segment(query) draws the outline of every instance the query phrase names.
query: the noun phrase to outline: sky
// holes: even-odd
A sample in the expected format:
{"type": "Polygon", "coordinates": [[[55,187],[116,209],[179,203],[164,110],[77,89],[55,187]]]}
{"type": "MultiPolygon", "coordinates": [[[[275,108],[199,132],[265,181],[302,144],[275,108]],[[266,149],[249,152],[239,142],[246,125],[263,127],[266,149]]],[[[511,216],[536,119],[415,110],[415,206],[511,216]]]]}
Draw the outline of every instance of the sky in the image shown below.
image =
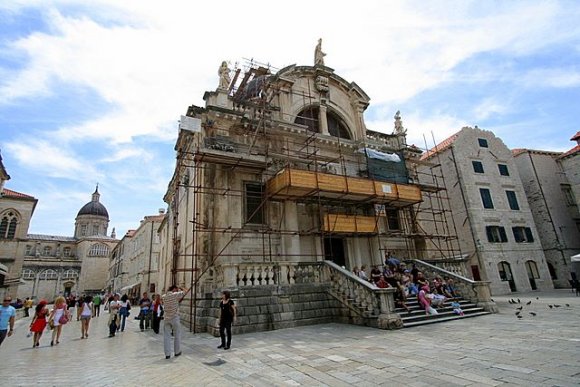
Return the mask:
{"type": "Polygon", "coordinates": [[[0,0],[0,151],[10,178],[5,187],[39,199],[28,233],[72,236],[77,211],[90,200],[96,184],[110,216],[109,233],[114,226],[120,239],[128,229],[136,229],[144,216],[156,214],[167,205],[162,201],[174,169],[178,121],[190,105],[204,106],[203,93],[218,88],[218,68],[224,59],[233,68],[254,60],[279,69],[291,64],[312,65],[315,45],[321,37],[326,65],[349,82],[354,81],[372,98],[364,116],[368,129],[388,133],[393,132],[393,115],[399,110],[408,133],[408,143],[429,147],[468,125],[493,131],[508,147],[564,151],[574,147],[570,139],[580,128],[580,4],[576,1],[449,1],[443,0],[334,2],[297,0],[280,4],[269,1],[222,2],[119,0],[0,0]]]}

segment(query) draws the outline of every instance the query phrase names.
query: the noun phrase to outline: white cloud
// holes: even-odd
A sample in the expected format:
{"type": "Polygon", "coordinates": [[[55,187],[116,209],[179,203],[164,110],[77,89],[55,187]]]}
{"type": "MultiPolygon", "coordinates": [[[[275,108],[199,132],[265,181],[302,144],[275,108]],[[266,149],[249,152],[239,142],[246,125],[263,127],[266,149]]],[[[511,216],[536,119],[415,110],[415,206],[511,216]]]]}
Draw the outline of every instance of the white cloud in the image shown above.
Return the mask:
{"type": "MultiPolygon", "coordinates": [[[[402,115],[403,126],[407,129],[407,142],[409,145],[413,144],[422,149],[428,149],[434,146],[434,141],[438,143],[457,132],[464,126],[469,125],[473,126],[473,124],[468,124],[462,119],[458,117],[442,113],[437,113],[429,115],[416,111],[411,112],[403,112],[402,115]]],[[[366,120],[366,124],[369,129],[377,130],[386,133],[392,133],[394,129],[394,119],[384,119],[382,120],[366,120]]]]}
{"type": "Polygon", "coordinates": [[[509,106],[509,102],[504,99],[500,100],[496,97],[488,97],[483,100],[478,104],[474,106],[472,115],[476,123],[487,119],[494,115],[501,115],[506,113],[512,110],[511,106],[509,106]]]}
{"type": "MultiPolygon", "coordinates": [[[[175,160],[159,163],[139,147],[140,142],[162,142],[172,157],[177,121],[190,104],[203,105],[202,94],[218,85],[217,69],[222,60],[243,63],[245,57],[283,67],[290,64],[311,65],[317,38],[322,37],[326,64],[348,81],[354,81],[370,95],[373,120],[367,120],[367,127],[389,133],[393,127],[393,115],[398,107],[421,93],[471,77],[482,84],[491,80],[514,80],[529,87],[578,87],[580,80],[577,68],[537,68],[522,76],[503,67],[474,68],[472,73],[456,73],[459,65],[478,56],[500,53],[508,58],[525,57],[557,45],[570,45],[578,49],[580,9],[566,3],[516,1],[512,2],[370,1],[355,7],[350,3],[328,3],[298,0],[281,9],[264,0],[243,3],[174,1],[162,3],[145,0],[113,0],[86,2],[70,0],[14,0],[0,5],[13,18],[33,7],[49,27],[0,46],[0,51],[20,68],[0,67],[0,105],[16,105],[62,93],[61,88],[90,90],[110,107],[101,116],[74,123],[63,113],[63,123],[51,133],[38,135],[37,140],[8,144],[8,151],[27,168],[52,176],[105,182],[117,188],[115,194],[143,192],[149,189],[164,193],[175,160]],[[94,156],[81,153],[88,143],[107,152],[94,156]],[[113,168],[120,160],[122,167],[113,168]]],[[[437,143],[468,124],[467,119],[484,120],[495,114],[508,113],[511,106],[493,96],[483,95],[478,102],[467,102],[463,111],[451,114],[436,108],[417,107],[414,111],[403,111],[404,126],[409,129],[408,142],[424,147],[423,134],[432,146],[431,131],[437,143]]]]}
{"type": "Polygon", "coordinates": [[[73,179],[88,176],[93,176],[98,177],[100,174],[91,164],[84,163],[72,152],[63,147],[59,147],[41,139],[31,139],[25,143],[21,142],[6,143],[6,148],[11,157],[26,167],[51,177],[60,177],[73,179]]]}

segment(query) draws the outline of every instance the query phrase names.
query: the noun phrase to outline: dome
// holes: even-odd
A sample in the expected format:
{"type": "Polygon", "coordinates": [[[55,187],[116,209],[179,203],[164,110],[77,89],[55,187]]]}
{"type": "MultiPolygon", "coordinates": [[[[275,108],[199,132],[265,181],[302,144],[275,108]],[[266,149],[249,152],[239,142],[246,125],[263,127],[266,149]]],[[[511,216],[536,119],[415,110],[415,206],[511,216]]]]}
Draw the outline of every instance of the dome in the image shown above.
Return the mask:
{"type": "Polygon", "coordinates": [[[86,215],[92,215],[103,216],[107,218],[109,218],[108,212],[104,205],[99,202],[95,202],[91,201],[83,206],[78,213],[77,216],[86,215]]]}
{"type": "Polygon", "coordinates": [[[104,205],[99,202],[100,195],[98,191],[98,185],[96,189],[92,196],[92,200],[81,208],[76,216],[87,215],[92,215],[106,217],[108,220],[109,218],[108,212],[104,205]]]}

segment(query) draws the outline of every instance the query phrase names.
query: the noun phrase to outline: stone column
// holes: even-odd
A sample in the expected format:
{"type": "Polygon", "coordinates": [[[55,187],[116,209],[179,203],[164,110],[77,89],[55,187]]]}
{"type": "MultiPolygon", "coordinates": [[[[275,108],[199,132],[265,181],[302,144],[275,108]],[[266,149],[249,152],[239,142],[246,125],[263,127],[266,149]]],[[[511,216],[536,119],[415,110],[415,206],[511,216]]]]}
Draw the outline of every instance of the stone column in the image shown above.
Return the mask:
{"type": "MultiPolygon", "coordinates": [[[[284,261],[296,262],[300,260],[298,256],[300,253],[300,236],[289,233],[282,236],[282,248],[284,257],[284,261]]],[[[284,227],[286,231],[294,231],[298,232],[299,227],[298,222],[297,203],[292,201],[285,201],[283,205],[284,217],[284,227]]]]}
{"type": "Polygon", "coordinates": [[[382,253],[379,249],[378,237],[370,237],[370,246],[371,252],[370,250],[371,258],[371,264],[376,265],[383,265],[384,261],[382,253]]]}
{"type": "Polygon", "coordinates": [[[321,103],[319,109],[319,125],[320,133],[324,135],[329,135],[327,119],[327,107],[325,103],[321,103]]]}
{"type": "Polygon", "coordinates": [[[477,281],[472,285],[474,294],[475,292],[475,297],[474,301],[478,307],[481,307],[485,310],[492,313],[498,313],[498,308],[494,301],[492,301],[491,296],[491,291],[490,287],[491,281],[477,281]]]}
{"type": "Polygon", "coordinates": [[[381,329],[390,329],[388,330],[403,328],[403,323],[400,316],[394,312],[395,308],[395,301],[394,297],[396,290],[392,288],[386,288],[384,289],[375,290],[374,292],[379,295],[380,299],[380,314],[378,318],[378,328],[381,329]]]}
{"type": "Polygon", "coordinates": [[[237,273],[237,269],[238,269],[236,264],[231,264],[227,263],[221,265],[223,270],[223,286],[226,288],[232,288],[237,287],[236,277],[237,273]]]}

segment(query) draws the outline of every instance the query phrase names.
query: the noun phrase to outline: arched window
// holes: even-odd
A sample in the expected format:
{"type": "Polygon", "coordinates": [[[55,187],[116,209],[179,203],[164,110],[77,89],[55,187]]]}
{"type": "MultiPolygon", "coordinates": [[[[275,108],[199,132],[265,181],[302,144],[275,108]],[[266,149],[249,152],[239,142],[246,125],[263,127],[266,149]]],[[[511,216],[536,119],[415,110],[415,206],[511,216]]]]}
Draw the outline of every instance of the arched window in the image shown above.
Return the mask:
{"type": "Polygon", "coordinates": [[[333,112],[328,112],[327,117],[328,129],[331,136],[347,139],[351,139],[350,134],[344,122],[338,115],[333,112]]]}
{"type": "Polygon", "coordinates": [[[295,123],[307,126],[308,130],[312,132],[320,133],[318,117],[319,119],[319,109],[315,107],[311,107],[303,110],[298,114],[295,120],[295,123]]]}
{"type": "Polygon", "coordinates": [[[53,280],[58,278],[58,274],[55,270],[51,269],[48,269],[41,273],[39,278],[43,280],[53,280]]]}
{"type": "Polygon", "coordinates": [[[557,273],[552,263],[548,262],[547,263],[550,275],[552,280],[557,280],[558,278],[557,273]]]}
{"type": "Polygon", "coordinates": [[[22,278],[25,280],[32,280],[34,279],[36,274],[33,270],[29,269],[23,269],[22,272],[22,278]]]}
{"type": "Polygon", "coordinates": [[[511,268],[508,262],[503,261],[498,264],[498,268],[500,279],[503,281],[508,281],[512,280],[512,275],[511,268]]]}
{"type": "Polygon", "coordinates": [[[16,229],[18,221],[18,217],[16,213],[12,211],[10,211],[2,215],[0,222],[0,239],[14,239],[16,233],[16,229]]]}
{"type": "Polygon", "coordinates": [[[90,249],[88,253],[88,256],[108,256],[109,252],[109,247],[103,244],[93,244],[90,249]]]}
{"type": "MultiPolygon", "coordinates": [[[[306,126],[309,131],[317,133],[320,133],[319,118],[319,107],[308,107],[300,112],[295,119],[295,123],[306,126]]],[[[347,139],[351,139],[351,136],[346,124],[344,122],[336,113],[329,111],[326,115],[329,134],[332,136],[347,139]]]]}
{"type": "Polygon", "coordinates": [[[528,260],[525,265],[527,270],[528,276],[528,278],[539,279],[540,277],[537,265],[533,260],[528,260]]]}
{"type": "Polygon", "coordinates": [[[77,271],[73,269],[69,269],[65,271],[63,275],[63,279],[73,279],[78,277],[79,275],[77,271]]]}

